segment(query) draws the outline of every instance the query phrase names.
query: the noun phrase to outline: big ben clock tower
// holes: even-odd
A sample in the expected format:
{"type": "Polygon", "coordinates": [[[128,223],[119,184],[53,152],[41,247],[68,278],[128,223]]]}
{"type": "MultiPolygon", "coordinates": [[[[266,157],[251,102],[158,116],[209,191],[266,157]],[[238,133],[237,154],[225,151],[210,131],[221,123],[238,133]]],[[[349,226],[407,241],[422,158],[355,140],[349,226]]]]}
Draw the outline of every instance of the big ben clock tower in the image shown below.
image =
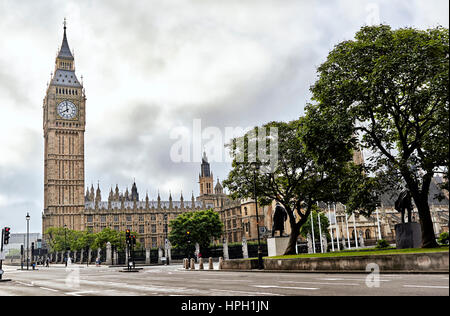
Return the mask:
{"type": "Polygon", "coordinates": [[[86,99],[83,86],[76,77],[75,70],[74,58],[68,44],[66,33],[66,23],[64,20],[64,32],[62,44],[56,59],[54,71],[43,102],[44,161],[44,207],[42,224],[44,233],[49,227],[65,227],[76,230],[84,230],[83,214],[84,210],[84,140],[86,111],[85,107],[86,99]]]}

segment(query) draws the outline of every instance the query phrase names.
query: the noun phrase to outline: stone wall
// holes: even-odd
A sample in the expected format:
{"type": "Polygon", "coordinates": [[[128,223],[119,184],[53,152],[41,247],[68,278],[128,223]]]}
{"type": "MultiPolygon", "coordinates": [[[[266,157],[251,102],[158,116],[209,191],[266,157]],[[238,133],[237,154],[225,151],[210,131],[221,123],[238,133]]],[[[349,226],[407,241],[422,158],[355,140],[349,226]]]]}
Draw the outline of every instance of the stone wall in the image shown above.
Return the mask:
{"type": "MultiPolygon", "coordinates": [[[[371,272],[366,270],[369,264],[375,264],[379,266],[381,272],[434,272],[449,273],[449,252],[440,252],[438,253],[404,254],[382,255],[358,256],[323,258],[308,258],[286,259],[264,259],[264,266],[265,270],[276,271],[290,271],[309,272],[313,271],[322,272],[371,272]]],[[[223,269],[238,270],[249,270],[257,268],[257,260],[228,260],[224,262],[223,269]]]]}

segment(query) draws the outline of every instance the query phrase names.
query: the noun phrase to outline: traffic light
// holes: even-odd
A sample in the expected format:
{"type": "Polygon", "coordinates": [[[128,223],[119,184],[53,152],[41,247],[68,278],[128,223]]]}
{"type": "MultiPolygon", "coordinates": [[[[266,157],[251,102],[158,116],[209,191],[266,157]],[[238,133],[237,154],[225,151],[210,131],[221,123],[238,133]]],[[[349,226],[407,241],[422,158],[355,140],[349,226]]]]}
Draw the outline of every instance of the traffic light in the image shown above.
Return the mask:
{"type": "Polygon", "coordinates": [[[126,231],[126,243],[129,244],[130,244],[130,231],[128,228],[126,231]]]}
{"type": "Polygon", "coordinates": [[[132,244],[135,245],[136,245],[136,237],[134,234],[132,237],[132,244]]]}
{"type": "Polygon", "coordinates": [[[31,254],[33,257],[34,254],[34,252],[35,248],[34,250],[35,245],[33,241],[31,244],[31,254]]]}
{"type": "Polygon", "coordinates": [[[4,243],[5,245],[9,243],[10,233],[10,229],[9,227],[5,227],[4,230],[4,243]]]}

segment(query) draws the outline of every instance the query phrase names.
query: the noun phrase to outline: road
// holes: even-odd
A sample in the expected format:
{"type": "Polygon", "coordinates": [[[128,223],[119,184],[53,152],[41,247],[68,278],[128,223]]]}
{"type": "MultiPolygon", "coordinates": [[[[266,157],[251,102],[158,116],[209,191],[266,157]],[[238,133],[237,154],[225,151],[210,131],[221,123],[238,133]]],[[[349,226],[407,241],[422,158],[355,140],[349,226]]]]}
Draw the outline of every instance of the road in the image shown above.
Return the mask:
{"type": "Polygon", "coordinates": [[[105,296],[214,296],[322,296],[375,296],[379,295],[398,296],[449,296],[449,274],[421,274],[381,274],[378,279],[373,279],[366,285],[368,274],[332,274],[310,273],[281,273],[213,271],[205,270],[185,270],[179,265],[146,267],[137,273],[126,273],[120,272],[121,268],[97,267],[93,266],[89,267],[74,265],[67,269],[62,265],[54,265],[49,268],[39,267],[38,271],[22,271],[10,266],[4,266],[5,273],[3,277],[13,281],[0,283],[0,296],[7,296],[94,296],[98,295],[105,296]]]}

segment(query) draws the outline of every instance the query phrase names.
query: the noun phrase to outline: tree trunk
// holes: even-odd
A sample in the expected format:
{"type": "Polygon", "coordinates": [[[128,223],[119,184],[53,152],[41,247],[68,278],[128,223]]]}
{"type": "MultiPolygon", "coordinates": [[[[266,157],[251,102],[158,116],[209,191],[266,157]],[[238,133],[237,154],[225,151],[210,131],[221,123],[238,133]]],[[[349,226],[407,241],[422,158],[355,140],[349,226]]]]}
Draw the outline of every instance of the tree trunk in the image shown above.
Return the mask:
{"type": "Polygon", "coordinates": [[[300,233],[300,228],[297,223],[296,225],[291,225],[292,231],[290,235],[290,236],[287,248],[284,254],[285,255],[295,255],[296,253],[296,246],[298,237],[300,233]]]}
{"type": "Polygon", "coordinates": [[[414,199],[418,210],[420,221],[422,236],[422,248],[435,248],[439,246],[436,240],[432,219],[430,209],[428,204],[428,200],[420,199],[418,200],[414,199]]]}
{"type": "Polygon", "coordinates": [[[428,204],[428,198],[431,181],[433,176],[433,172],[426,173],[423,177],[423,182],[420,190],[417,182],[411,174],[406,167],[402,170],[402,174],[407,184],[409,190],[418,210],[421,228],[422,238],[422,248],[433,248],[440,247],[436,241],[434,229],[429,205],[428,204]]]}

